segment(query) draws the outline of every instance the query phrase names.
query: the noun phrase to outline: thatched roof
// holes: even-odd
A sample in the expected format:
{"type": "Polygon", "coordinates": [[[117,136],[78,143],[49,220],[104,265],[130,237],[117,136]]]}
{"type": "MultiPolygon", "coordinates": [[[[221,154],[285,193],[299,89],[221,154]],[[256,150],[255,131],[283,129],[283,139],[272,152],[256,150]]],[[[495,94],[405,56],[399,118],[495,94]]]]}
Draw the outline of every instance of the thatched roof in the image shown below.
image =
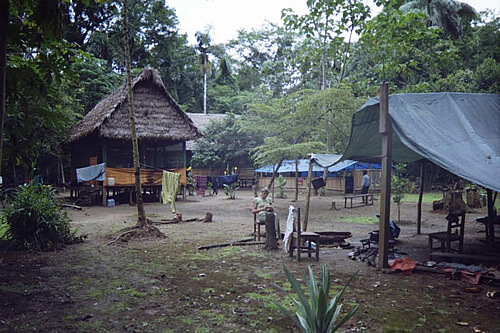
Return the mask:
{"type": "MultiPolygon", "coordinates": [[[[222,121],[226,116],[226,114],[213,114],[193,113],[187,113],[188,115],[192,120],[195,125],[201,132],[213,121],[222,121]]],[[[193,150],[195,141],[191,140],[186,142],[186,150],[191,151],[189,150],[193,150]]],[[[242,117],[239,115],[235,115],[236,118],[242,117]]]]}
{"type": "MultiPolygon", "coordinates": [[[[171,141],[184,141],[202,137],[201,133],[190,118],[173,99],[167,91],[157,71],[153,69],[146,69],[132,80],[132,85],[136,119],[136,131],[138,140],[171,141]]],[[[67,141],[74,142],[88,136],[94,135],[100,138],[130,140],[129,114],[126,84],[124,83],[120,88],[97,104],[70,132],[67,141]]]]}

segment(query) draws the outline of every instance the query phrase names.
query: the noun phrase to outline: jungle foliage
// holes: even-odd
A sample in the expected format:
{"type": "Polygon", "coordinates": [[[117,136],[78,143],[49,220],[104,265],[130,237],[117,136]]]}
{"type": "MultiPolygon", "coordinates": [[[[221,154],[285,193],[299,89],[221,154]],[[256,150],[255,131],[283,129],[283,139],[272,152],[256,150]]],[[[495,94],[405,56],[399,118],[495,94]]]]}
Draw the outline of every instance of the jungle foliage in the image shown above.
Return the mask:
{"type": "MultiPolygon", "coordinates": [[[[226,44],[213,44],[209,31],[199,33],[205,42],[192,44],[185,34],[180,33],[175,10],[160,0],[130,0],[128,18],[132,69],[136,71],[148,66],[158,69],[169,92],[187,112],[203,112],[205,90],[207,113],[232,113],[242,117],[233,119],[231,125],[207,130],[217,138],[201,141],[196,147],[193,165],[209,164],[214,167],[247,163],[275,163],[284,158],[302,158],[310,151],[341,153],[347,144],[352,113],[369,97],[377,95],[381,80],[389,81],[390,93],[447,91],[500,93],[500,17],[492,12],[477,13],[471,8],[462,8],[459,2],[438,0],[425,1],[383,0],[373,2],[383,10],[376,16],[372,16],[370,7],[361,1],[313,0],[307,2],[308,12],[301,16],[287,9],[282,12],[283,27],[271,24],[249,31],[239,31],[238,36],[226,44]],[[236,146],[244,147],[238,153],[236,146]],[[214,143],[223,147],[211,147],[214,143]]],[[[68,131],[82,116],[124,81],[124,55],[121,34],[121,1],[84,1],[39,0],[35,1],[9,1],[4,131],[3,135],[2,174],[7,183],[26,182],[34,165],[51,182],[58,182],[57,169],[62,164],[68,173],[69,155],[64,143],[68,131]]]]}

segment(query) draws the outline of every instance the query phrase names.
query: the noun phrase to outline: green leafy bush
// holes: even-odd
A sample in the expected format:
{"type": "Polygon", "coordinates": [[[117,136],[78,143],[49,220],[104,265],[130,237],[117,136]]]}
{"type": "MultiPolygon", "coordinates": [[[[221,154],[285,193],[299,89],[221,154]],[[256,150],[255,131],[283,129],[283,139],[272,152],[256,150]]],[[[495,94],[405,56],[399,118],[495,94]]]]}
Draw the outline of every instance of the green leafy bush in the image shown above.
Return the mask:
{"type": "Polygon", "coordinates": [[[236,183],[234,183],[229,185],[225,184],[223,185],[224,187],[224,191],[225,195],[229,197],[229,199],[235,199],[236,195],[236,191],[239,190],[239,185],[238,187],[236,183]]]}
{"type": "Polygon", "coordinates": [[[54,191],[51,187],[38,184],[28,184],[30,185],[18,187],[13,199],[9,200],[1,213],[2,222],[7,224],[8,228],[6,234],[7,238],[14,242],[15,246],[26,249],[39,250],[49,250],[59,248],[64,245],[82,241],[85,236],[77,236],[71,230],[70,221],[67,215],[56,201],[54,191]]]}
{"type": "Polygon", "coordinates": [[[336,294],[330,301],[329,294],[331,283],[330,274],[326,265],[321,265],[321,282],[318,284],[310,267],[308,267],[308,275],[304,273],[304,281],[309,293],[309,299],[306,295],[296,279],[285,265],[284,269],[292,288],[297,294],[299,298],[295,299],[292,295],[280,287],[275,286],[287,295],[297,307],[297,313],[293,314],[281,305],[275,302],[278,307],[283,313],[293,320],[296,325],[304,332],[311,333],[328,333],[337,331],[358,309],[358,304],[349,312],[340,319],[340,314],[342,307],[341,299],[348,285],[357,273],[354,273],[338,294],[336,294]]]}

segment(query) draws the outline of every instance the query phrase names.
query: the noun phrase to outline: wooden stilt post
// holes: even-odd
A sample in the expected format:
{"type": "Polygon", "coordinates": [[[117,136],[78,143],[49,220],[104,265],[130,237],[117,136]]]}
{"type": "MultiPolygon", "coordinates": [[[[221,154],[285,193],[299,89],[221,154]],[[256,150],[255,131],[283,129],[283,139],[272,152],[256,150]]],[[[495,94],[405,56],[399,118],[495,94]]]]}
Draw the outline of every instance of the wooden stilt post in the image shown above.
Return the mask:
{"type": "Polygon", "coordinates": [[[420,167],[420,187],[419,198],[417,208],[418,209],[417,214],[417,234],[421,234],[421,226],[422,208],[422,204],[424,188],[424,175],[425,161],[422,161],[420,167]]]}
{"type": "Polygon", "coordinates": [[[390,212],[391,184],[392,145],[392,128],[389,113],[389,105],[388,87],[387,83],[382,83],[380,89],[380,108],[379,131],[382,137],[382,175],[381,186],[380,209],[379,236],[379,249],[378,268],[388,268],[388,252],[390,225],[389,227],[390,212]]]}
{"type": "Polygon", "coordinates": [[[302,222],[303,230],[303,231],[307,231],[308,218],[309,212],[310,201],[311,191],[312,176],[313,164],[311,160],[311,155],[308,155],[309,166],[308,173],[307,182],[306,199],[305,206],[303,224],[302,222]]]}

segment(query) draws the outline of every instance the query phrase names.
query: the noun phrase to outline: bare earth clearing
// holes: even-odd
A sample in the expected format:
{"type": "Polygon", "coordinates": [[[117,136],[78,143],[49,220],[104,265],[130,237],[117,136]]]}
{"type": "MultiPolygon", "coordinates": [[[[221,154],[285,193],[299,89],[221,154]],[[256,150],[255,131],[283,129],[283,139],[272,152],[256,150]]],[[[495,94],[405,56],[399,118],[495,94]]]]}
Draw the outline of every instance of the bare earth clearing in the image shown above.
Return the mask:
{"type": "MultiPolygon", "coordinates": [[[[105,247],[125,227],[135,225],[137,208],[127,205],[119,205],[113,208],[93,207],[68,211],[79,232],[88,234],[87,242],[56,252],[46,253],[0,252],[0,332],[27,331],[56,332],[289,332],[293,327],[291,321],[279,312],[273,300],[290,308],[290,301],[273,287],[273,283],[289,289],[283,270],[286,264],[300,279],[309,264],[317,274],[321,263],[328,266],[334,279],[333,291],[339,290],[353,272],[360,269],[344,298],[346,310],[356,304],[360,305],[358,312],[343,328],[352,331],[379,332],[473,332],[473,327],[486,332],[500,332],[500,298],[487,298],[486,293],[500,288],[482,283],[476,286],[442,275],[418,272],[408,276],[400,274],[385,274],[363,262],[350,260],[346,254],[351,250],[329,247],[321,248],[320,263],[307,259],[299,263],[281,251],[268,252],[261,246],[228,247],[197,251],[198,246],[239,240],[251,237],[252,221],[250,210],[253,193],[247,190],[239,190],[235,200],[229,200],[222,194],[206,197],[190,196],[176,204],[184,218],[202,218],[208,210],[214,214],[214,223],[193,222],[158,226],[168,238],[136,240],[125,243],[120,241],[105,247]]],[[[373,221],[379,204],[351,209],[330,210],[332,200],[338,208],[344,205],[342,197],[312,197],[309,231],[350,231],[354,236],[346,241],[358,247],[360,239],[368,238],[368,232],[378,229],[377,225],[358,222],[373,221]]],[[[427,232],[445,230],[445,214],[432,212],[430,203],[423,206],[423,235],[416,235],[416,204],[405,203],[402,208],[401,234],[395,248],[406,253],[414,260],[428,261],[427,232]]],[[[467,214],[465,247],[468,252],[475,246],[483,246],[479,239],[484,238],[483,228],[474,221],[475,217],[485,215],[484,210],[477,210],[477,214],[467,214]]],[[[154,220],[172,218],[169,206],[151,203],[146,205],[147,216],[154,220]]],[[[283,232],[290,199],[275,199],[283,232]]],[[[393,204],[392,217],[397,221],[397,208],[393,204]]],[[[302,195],[296,206],[303,208],[304,202],[302,195]]]]}

